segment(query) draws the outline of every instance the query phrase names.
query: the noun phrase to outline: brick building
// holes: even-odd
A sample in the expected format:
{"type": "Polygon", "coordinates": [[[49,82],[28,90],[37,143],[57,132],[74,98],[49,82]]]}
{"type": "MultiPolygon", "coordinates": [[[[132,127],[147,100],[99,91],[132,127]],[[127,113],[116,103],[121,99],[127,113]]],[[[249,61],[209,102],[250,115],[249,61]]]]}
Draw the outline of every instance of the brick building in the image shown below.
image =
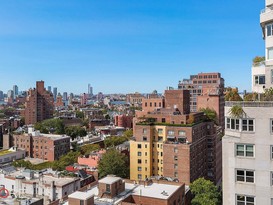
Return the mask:
{"type": "Polygon", "coordinates": [[[200,74],[190,76],[190,79],[184,79],[180,82],[179,80],[178,89],[186,90],[190,90],[190,112],[197,112],[201,108],[210,108],[215,110],[218,116],[218,121],[220,125],[224,128],[224,92],[223,94],[224,88],[224,79],[222,78],[220,73],[198,73],[200,74]]]}
{"type": "Polygon", "coordinates": [[[203,177],[213,180],[217,185],[221,180],[221,145],[219,127],[215,126],[213,122],[207,120],[203,112],[190,113],[190,102],[188,90],[167,90],[165,93],[165,108],[157,109],[152,112],[147,112],[141,111],[136,114],[137,118],[135,119],[134,134],[135,139],[130,142],[130,180],[144,180],[153,176],[160,176],[169,177],[184,183],[189,184],[199,177],[203,177]]]}
{"type": "Polygon", "coordinates": [[[14,134],[13,137],[15,147],[26,150],[26,156],[33,158],[37,158],[50,161],[53,161],[58,159],[63,155],[67,154],[70,150],[70,138],[71,137],[67,136],[48,134],[42,134],[38,131],[34,131],[29,128],[29,132],[28,134],[24,134],[18,135],[14,134]]]}
{"type": "Polygon", "coordinates": [[[53,117],[54,105],[54,101],[52,93],[47,91],[44,87],[44,81],[37,81],[36,84],[36,89],[31,89],[28,91],[28,95],[26,99],[25,106],[24,116],[25,118],[25,124],[35,124],[35,123],[43,120],[48,119],[53,117]]]}
{"type": "Polygon", "coordinates": [[[159,180],[153,181],[151,180],[139,183],[139,184],[129,180],[124,180],[121,178],[113,176],[108,176],[98,181],[98,185],[90,188],[90,189],[84,192],[78,191],[68,196],[68,202],[65,203],[65,205],[92,205],[99,204],[112,205],[116,204],[123,205],[134,205],[132,204],[153,205],[157,204],[160,205],[188,205],[187,200],[187,191],[184,183],[177,183],[159,180]]]}
{"type": "Polygon", "coordinates": [[[133,116],[127,115],[117,115],[114,117],[115,123],[114,122],[115,126],[127,128],[132,128],[133,126],[133,116]]]}

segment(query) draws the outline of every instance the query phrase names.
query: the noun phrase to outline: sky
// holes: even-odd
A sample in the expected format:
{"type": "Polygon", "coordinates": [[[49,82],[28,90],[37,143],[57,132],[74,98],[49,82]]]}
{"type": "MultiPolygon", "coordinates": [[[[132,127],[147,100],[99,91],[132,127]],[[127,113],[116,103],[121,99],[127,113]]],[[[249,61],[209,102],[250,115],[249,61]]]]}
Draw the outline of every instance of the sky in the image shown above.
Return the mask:
{"type": "Polygon", "coordinates": [[[259,19],[260,12],[264,7],[265,2],[261,0],[196,0],[192,1],[180,0],[48,0],[29,0],[25,1],[13,0],[0,0],[0,90],[7,92],[15,84],[19,86],[19,90],[26,90],[35,86],[35,81],[44,80],[46,86],[58,87],[58,91],[63,92],[83,93],[87,91],[88,83],[92,84],[94,93],[126,93],[135,92],[148,93],[154,90],[162,93],[167,86],[177,87],[178,81],[201,72],[220,72],[225,80],[225,86],[238,87],[240,91],[245,90],[251,91],[251,69],[252,59],[258,55],[264,56],[264,45],[259,19]]]}

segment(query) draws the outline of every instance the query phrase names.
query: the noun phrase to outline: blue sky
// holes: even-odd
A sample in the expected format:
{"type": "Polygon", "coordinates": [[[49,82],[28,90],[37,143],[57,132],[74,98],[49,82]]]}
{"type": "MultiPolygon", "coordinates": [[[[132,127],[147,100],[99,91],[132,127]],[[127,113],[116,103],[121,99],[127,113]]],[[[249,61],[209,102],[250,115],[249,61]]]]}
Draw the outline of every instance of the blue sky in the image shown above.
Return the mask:
{"type": "Polygon", "coordinates": [[[35,80],[44,80],[46,85],[58,87],[58,91],[80,93],[87,92],[87,84],[90,83],[94,88],[94,93],[101,92],[105,93],[150,92],[155,89],[161,92],[168,86],[177,87],[178,81],[198,72],[221,72],[227,86],[237,86],[241,90],[251,88],[251,60],[257,55],[264,55],[264,44],[259,23],[260,10],[264,8],[264,0],[196,0],[192,1],[180,0],[75,0],[29,0],[25,1],[13,0],[0,0],[0,90],[6,92],[15,84],[19,85],[19,90],[24,90],[35,86],[35,80]]]}

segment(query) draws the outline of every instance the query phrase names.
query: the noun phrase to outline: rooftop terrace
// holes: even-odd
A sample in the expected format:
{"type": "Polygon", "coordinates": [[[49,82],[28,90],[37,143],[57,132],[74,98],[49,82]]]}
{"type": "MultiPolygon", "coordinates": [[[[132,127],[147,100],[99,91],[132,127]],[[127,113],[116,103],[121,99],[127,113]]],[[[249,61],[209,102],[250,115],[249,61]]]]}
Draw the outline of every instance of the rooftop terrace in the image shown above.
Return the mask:
{"type": "Polygon", "coordinates": [[[238,105],[242,107],[273,107],[273,101],[226,101],[225,104],[226,107],[231,107],[235,105],[238,105]]]}

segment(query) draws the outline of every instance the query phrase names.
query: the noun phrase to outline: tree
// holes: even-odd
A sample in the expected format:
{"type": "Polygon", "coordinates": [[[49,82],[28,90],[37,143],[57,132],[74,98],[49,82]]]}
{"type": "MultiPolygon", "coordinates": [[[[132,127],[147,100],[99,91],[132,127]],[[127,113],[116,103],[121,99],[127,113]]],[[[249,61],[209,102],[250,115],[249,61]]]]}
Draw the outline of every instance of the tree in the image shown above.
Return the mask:
{"type": "Polygon", "coordinates": [[[264,90],[264,99],[262,100],[267,101],[273,101],[273,88],[271,87],[269,88],[264,90]]]}
{"type": "Polygon", "coordinates": [[[74,140],[77,136],[83,137],[87,135],[87,133],[85,129],[78,126],[68,126],[70,127],[66,127],[65,130],[65,134],[69,136],[74,140]]]}
{"type": "Polygon", "coordinates": [[[100,149],[100,146],[97,144],[89,144],[81,146],[80,151],[81,149],[81,153],[84,155],[87,155],[91,153],[92,151],[96,151],[100,149]]]}
{"type": "Polygon", "coordinates": [[[107,150],[107,152],[103,154],[101,160],[99,161],[98,168],[100,178],[104,177],[110,174],[111,174],[124,178],[128,178],[129,176],[128,158],[115,149],[112,148],[112,149],[107,150]]]}
{"type": "Polygon", "coordinates": [[[124,136],[129,140],[132,136],[133,138],[133,131],[131,128],[130,130],[126,130],[123,134],[123,136],[124,136]]]}
{"type": "Polygon", "coordinates": [[[242,99],[239,94],[238,91],[237,87],[236,89],[234,89],[229,87],[228,89],[227,87],[227,90],[225,94],[225,101],[242,101],[242,99]]]}
{"type": "Polygon", "coordinates": [[[74,152],[70,151],[68,154],[61,156],[59,160],[53,162],[52,168],[55,170],[61,171],[65,169],[66,166],[76,163],[78,158],[79,157],[81,153],[79,152],[74,152]]]}
{"type": "Polygon", "coordinates": [[[76,118],[84,119],[84,113],[80,111],[76,111],[76,118]]]}
{"type": "Polygon", "coordinates": [[[216,205],[220,204],[220,194],[218,191],[216,186],[210,181],[203,178],[200,178],[196,180],[191,184],[190,185],[190,189],[191,191],[195,196],[191,203],[194,205],[216,205]]]}
{"type": "Polygon", "coordinates": [[[258,100],[258,93],[254,92],[255,93],[249,93],[245,95],[244,96],[244,101],[254,101],[258,100]]]}
{"type": "Polygon", "coordinates": [[[218,120],[217,118],[217,114],[215,110],[210,108],[201,108],[200,111],[203,112],[204,112],[204,113],[207,117],[209,119],[215,122],[216,124],[218,120]]]}
{"type": "Polygon", "coordinates": [[[38,130],[42,133],[48,133],[61,134],[65,134],[65,132],[63,120],[62,120],[58,118],[54,118],[52,119],[48,119],[41,122],[36,123],[34,126],[35,129],[38,130]]]}

